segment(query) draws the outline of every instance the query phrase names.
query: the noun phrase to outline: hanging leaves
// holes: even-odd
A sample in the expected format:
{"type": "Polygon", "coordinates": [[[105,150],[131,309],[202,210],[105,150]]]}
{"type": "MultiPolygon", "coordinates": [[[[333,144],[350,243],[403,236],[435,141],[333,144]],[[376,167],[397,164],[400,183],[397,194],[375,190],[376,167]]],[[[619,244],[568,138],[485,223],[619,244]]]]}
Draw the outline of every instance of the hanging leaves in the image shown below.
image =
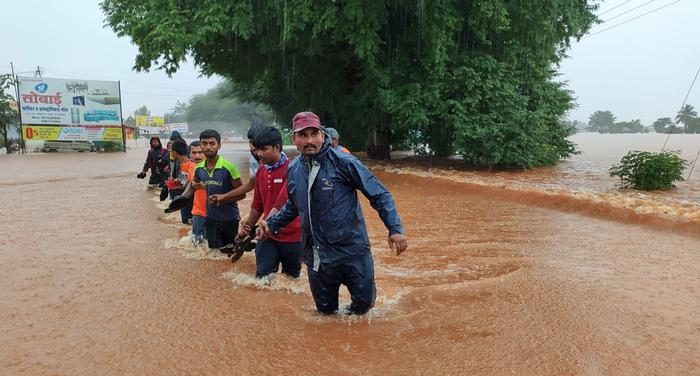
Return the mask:
{"type": "Polygon", "coordinates": [[[340,129],[344,142],[359,151],[369,144],[411,144],[429,153],[440,155],[461,154],[468,162],[487,165],[529,167],[553,163],[575,151],[559,121],[572,104],[572,96],[561,84],[555,83],[555,69],[573,39],[582,37],[596,21],[593,11],[598,7],[595,1],[573,0],[331,0],[177,0],[105,0],[102,4],[109,26],[120,36],[129,36],[139,48],[134,69],[145,70],[155,67],[172,74],[189,55],[204,74],[220,74],[234,83],[236,96],[268,105],[280,119],[289,119],[297,111],[311,109],[320,115],[324,123],[340,129]]]}

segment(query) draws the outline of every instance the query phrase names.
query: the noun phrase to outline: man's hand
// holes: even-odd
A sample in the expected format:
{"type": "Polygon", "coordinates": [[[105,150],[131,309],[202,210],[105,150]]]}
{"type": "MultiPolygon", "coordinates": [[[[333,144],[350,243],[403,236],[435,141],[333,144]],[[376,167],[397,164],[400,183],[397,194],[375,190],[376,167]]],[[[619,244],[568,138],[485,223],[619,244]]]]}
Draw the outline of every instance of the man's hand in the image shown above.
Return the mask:
{"type": "Polygon", "coordinates": [[[264,240],[272,235],[271,231],[270,230],[266,221],[262,221],[258,223],[258,227],[256,235],[256,239],[259,240],[264,240]]]}
{"type": "Polygon", "coordinates": [[[407,249],[408,245],[407,244],[407,238],[402,234],[397,233],[389,236],[388,242],[391,249],[395,251],[397,256],[407,249]]]}
{"type": "Polygon", "coordinates": [[[240,227],[238,232],[237,239],[237,240],[241,240],[245,238],[250,235],[251,235],[251,228],[247,223],[243,223],[240,227]]]}
{"type": "Polygon", "coordinates": [[[210,204],[213,205],[219,206],[222,202],[222,200],[224,196],[224,194],[213,194],[209,196],[209,198],[210,204]]]}
{"type": "Polygon", "coordinates": [[[206,185],[202,182],[194,182],[194,180],[191,184],[193,189],[205,189],[206,187],[206,185]]]}

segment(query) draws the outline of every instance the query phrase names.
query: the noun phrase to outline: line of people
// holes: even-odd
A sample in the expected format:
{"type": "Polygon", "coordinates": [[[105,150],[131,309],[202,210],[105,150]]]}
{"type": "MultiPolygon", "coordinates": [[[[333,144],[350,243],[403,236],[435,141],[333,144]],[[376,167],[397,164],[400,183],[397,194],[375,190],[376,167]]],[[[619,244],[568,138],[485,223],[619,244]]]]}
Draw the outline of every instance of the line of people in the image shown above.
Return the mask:
{"type": "Polygon", "coordinates": [[[338,143],[339,134],[335,129],[322,127],[319,117],[311,112],[300,112],[292,119],[292,140],[301,155],[291,161],[284,152],[282,135],[276,128],[267,126],[254,127],[248,133],[250,156],[250,179],[243,183],[236,165],[220,156],[221,138],[216,130],[204,130],[198,140],[188,146],[183,140],[173,140],[172,155],[179,165],[166,166],[159,139],[151,140],[151,147],[141,178],[150,167],[152,174],[149,183],[155,184],[167,174],[164,185],[184,197],[193,197],[191,210],[194,240],[198,242],[206,240],[211,251],[232,254],[237,242],[255,236],[256,277],[261,278],[280,270],[294,279],[300,276],[302,260],[306,265],[310,288],[318,311],[325,314],[338,312],[338,293],[341,285],[346,285],[352,298],[347,311],[353,314],[363,314],[373,307],[376,297],[373,262],[364,218],[357,194],[358,190],[367,197],[388,230],[388,245],[399,255],[408,247],[402,224],[390,192],[362,163],[338,143]],[[250,191],[254,192],[249,216],[241,223],[238,202],[250,191]]]}

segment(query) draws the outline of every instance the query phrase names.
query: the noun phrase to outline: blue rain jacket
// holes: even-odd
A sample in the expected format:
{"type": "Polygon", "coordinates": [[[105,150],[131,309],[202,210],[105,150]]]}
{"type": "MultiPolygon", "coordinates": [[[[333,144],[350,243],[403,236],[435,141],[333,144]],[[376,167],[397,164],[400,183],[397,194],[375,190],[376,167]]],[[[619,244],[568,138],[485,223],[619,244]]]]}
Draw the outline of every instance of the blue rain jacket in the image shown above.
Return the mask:
{"type": "Polygon", "coordinates": [[[330,137],[326,136],[326,140],[319,153],[311,160],[301,155],[292,161],[288,168],[287,186],[288,200],[278,213],[268,219],[268,225],[272,233],[277,233],[298,216],[301,220],[302,230],[302,241],[305,247],[305,262],[317,270],[319,265],[334,266],[370,252],[370,244],[363,215],[356,191],[361,191],[368,199],[389,231],[389,235],[404,232],[403,227],[391,194],[385,187],[356,157],[334,149],[330,146],[330,137]],[[315,164],[317,173],[309,191],[309,178],[315,164]],[[314,263],[314,254],[318,255],[318,260],[314,263]]]}

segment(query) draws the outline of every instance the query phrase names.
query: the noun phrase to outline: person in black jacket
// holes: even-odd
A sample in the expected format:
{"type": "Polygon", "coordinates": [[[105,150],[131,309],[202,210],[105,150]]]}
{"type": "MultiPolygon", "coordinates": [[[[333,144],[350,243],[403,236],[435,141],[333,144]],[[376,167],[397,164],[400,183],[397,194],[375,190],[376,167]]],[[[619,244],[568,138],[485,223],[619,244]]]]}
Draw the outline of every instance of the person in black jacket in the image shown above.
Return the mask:
{"type": "Polygon", "coordinates": [[[163,148],[160,139],[154,136],[150,140],[150,145],[151,147],[148,152],[146,160],[142,169],[142,172],[136,176],[140,178],[144,178],[150,169],[151,173],[149,179],[149,184],[152,185],[162,187],[168,176],[169,164],[168,154],[167,150],[163,148]]]}

